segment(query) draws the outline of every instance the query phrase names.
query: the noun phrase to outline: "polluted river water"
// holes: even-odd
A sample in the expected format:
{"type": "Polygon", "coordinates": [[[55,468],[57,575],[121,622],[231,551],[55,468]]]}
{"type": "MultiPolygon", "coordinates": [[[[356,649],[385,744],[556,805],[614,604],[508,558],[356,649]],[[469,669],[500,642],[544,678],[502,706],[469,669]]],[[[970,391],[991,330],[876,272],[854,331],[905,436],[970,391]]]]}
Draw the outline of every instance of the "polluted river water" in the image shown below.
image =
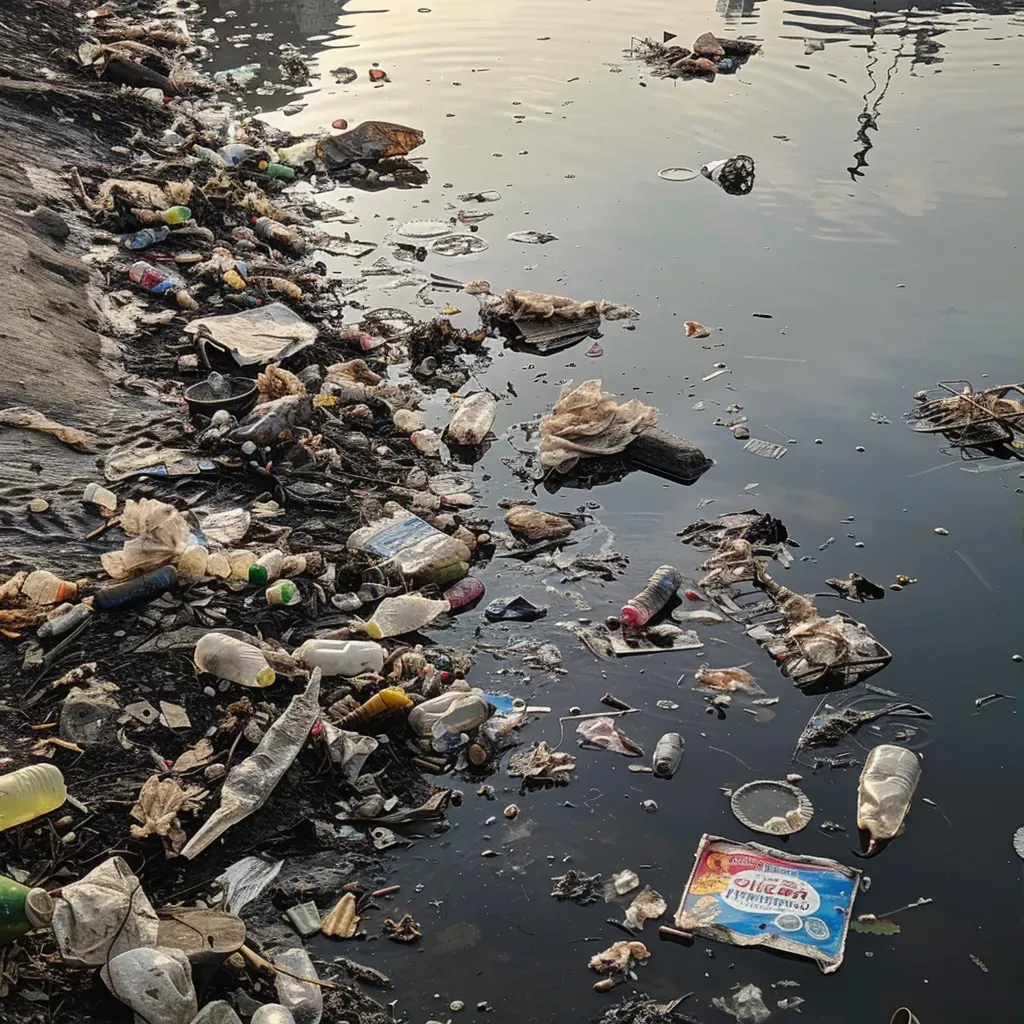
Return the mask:
{"type": "MultiPolygon", "coordinates": [[[[681,732],[686,754],[671,781],[629,773],[625,758],[576,748],[570,722],[561,748],[576,753],[578,773],[568,788],[524,795],[500,772],[494,802],[467,792],[446,833],[397,856],[395,911],[411,912],[425,930],[419,947],[367,944],[359,954],[395,979],[396,1006],[414,1022],[449,1018],[451,1000],[490,1004],[495,1021],[584,1021],[633,988],[662,1001],[692,993],[680,1009],[705,1022],[728,1019],[710,1001],[750,982],[760,987],[774,1018],[778,1001],[800,995],[805,1017],[825,1024],[881,1023],[906,1004],[924,1024],[976,1018],[1014,1020],[1023,995],[1017,961],[1021,864],[1010,846],[1021,808],[1020,664],[1020,486],[1024,463],[965,462],[900,422],[916,391],[962,377],[980,388],[1019,379],[1022,8],[1014,3],[820,6],[793,1],[617,4],[602,0],[362,5],[299,1],[289,4],[208,3],[207,18],[224,40],[214,68],[257,60],[273,69],[275,46],[296,43],[319,75],[308,89],[263,95],[245,94],[271,124],[299,135],[374,118],[420,127],[428,141],[413,157],[431,178],[424,188],[371,194],[342,189],[319,198],[359,217],[351,237],[381,244],[360,266],[390,252],[385,240],[401,221],[453,217],[463,193],[498,190],[478,231],[489,248],[467,257],[428,256],[422,272],[631,304],[643,313],[632,329],[604,324],[600,358],[584,357],[588,341],[546,357],[499,348],[471,384],[499,395],[494,441],[473,472],[487,509],[530,488],[506,469],[536,438],[525,427],[555,402],[561,385],[600,376],[606,388],[659,407],[661,427],[697,443],[716,465],[690,488],[640,473],[592,490],[537,491],[542,508],[589,511],[630,567],[613,582],[564,583],[558,568],[496,560],[480,574],[490,595],[519,592],[552,608],[546,621],[490,626],[477,611],[459,620],[464,639],[500,649],[516,637],[559,644],[565,675],[531,670],[528,684],[482,650],[473,679],[552,707],[523,736],[559,742],[558,716],[574,705],[593,712],[605,690],[643,710],[622,726],[649,754],[663,732],[681,732]],[[782,582],[801,593],[828,592],[823,580],[856,571],[885,587],[903,573],[920,582],[851,610],[893,653],[892,663],[871,681],[932,712],[908,743],[922,754],[922,781],[904,832],[875,860],[858,860],[855,816],[858,767],[813,772],[790,763],[795,741],[821,698],[798,691],[736,627],[699,625],[703,650],[599,662],[553,623],[612,615],[666,561],[696,580],[701,556],[675,538],[687,522],[750,506],[781,518],[800,547],[782,582]],[[598,996],[586,960],[624,935],[605,923],[622,909],[600,903],[584,908],[550,899],[551,878],[569,868],[605,876],[629,867],[676,907],[702,833],[756,840],[731,814],[725,790],[800,770],[817,819],[779,847],[863,868],[872,881],[854,912],[881,914],[928,897],[932,902],[898,914],[899,935],[850,934],[842,970],[825,978],[810,961],[700,940],[690,950],[657,942],[651,922],[641,936],[653,953],[632,984],[598,996]],[[685,44],[705,30],[764,44],[736,74],[709,82],[660,80],[627,54],[633,39],[673,32],[685,44]],[[710,716],[692,681],[700,662],[746,666],[777,704],[771,714],[710,716]],[[749,196],[730,196],[705,179],[668,181],[657,172],[740,154],[754,157],[757,177],[749,196]],[[757,458],[715,420],[739,404],[752,436],[788,445],[781,461],[757,458]],[[558,237],[541,247],[506,239],[528,229],[558,237]],[[996,690],[1012,697],[977,710],[974,700],[996,690]],[[685,336],[689,319],[711,328],[706,340],[685,336]],[[330,72],[345,65],[359,76],[340,86],[330,72]],[[378,65],[391,80],[374,87],[367,72],[378,65]],[[515,799],[521,813],[507,822],[501,809],[515,799]]],[[[404,287],[366,299],[431,316],[451,301],[462,327],[477,323],[473,297],[435,291],[427,309],[404,287]]],[[[857,757],[892,734],[875,724],[861,732],[857,757]]],[[[451,410],[436,399],[427,421],[442,426],[451,410]]],[[[338,946],[318,939],[311,947],[328,961],[338,946]]],[[[353,260],[337,259],[331,270],[354,275],[353,260]]],[[[823,615],[843,602],[821,597],[823,615]]]]}
{"type": "MultiPolygon", "coordinates": [[[[794,1007],[821,1024],[883,1024],[904,1005],[923,1023],[1016,1019],[1024,993],[1018,964],[1021,864],[1011,843],[1021,818],[1020,512],[1023,465],[1015,456],[969,462],[937,435],[910,432],[901,419],[920,390],[965,377],[978,389],[1019,379],[1022,4],[822,7],[790,1],[616,5],[604,0],[351,5],[347,3],[207,2],[202,23],[219,35],[209,72],[257,62],[263,66],[238,97],[275,127],[299,136],[376,119],[419,127],[427,139],[411,158],[430,178],[422,187],[371,192],[339,187],[315,198],[346,215],[322,227],[374,245],[364,258],[330,257],[329,271],[350,278],[392,252],[402,222],[451,219],[461,208],[491,214],[475,232],[488,246],[472,255],[393,264],[403,271],[629,304],[642,318],[601,324],[601,336],[545,356],[490,340],[461,394],[487,388],[498,398],[493,440],[470,467],[480,512],[501,528],[502,499],[536,497],[540,508],[585,516],[566,553],[623,556],[611,579],[574,578],[548,554],[527,562],[498,558],[473,570],[488,589],[484,601],[430,636],[475,651],[470,683],[548,707],[521,731],[524,745],[541,738],[577,759],[570,786],[523,793],[502,767],[488,779],[494,799],[477,794],[478,780],[437,779],[464,791],[442,828],[389,855],[387,914],[412,914],[424,930],[420,943],[307,941],[320,965],[342,953],[391,975],[396,1020],[591,1021],[623,996],[639,991],[708,1024],[729,1019],[713,1002],[753,983],[777,1020],[794,1007]],[[775,580],[862,621],[892,653],[892,664],[847,694],[796,688],[737,624],[696,622],[702,649],[598,661],[563,624],[600,623],[641,589],[657,566],[673,564],[693,587],[705,555],[676,537],[688,522],[750,507],[781,519],[795,543],[792,566],[770,565],[775,580]],[[838,861],[866,875],[852,913],[893,917],[898,934],[849,933],[843,967],[826,977],[807,959],[700,939],[690,948],[657,941],[657,924],[671,923],[704,833],[838,861]],[[699,446],[715,464],[689,487],[640,471],[597,487],[531,483],[538,422],[565,386],[594,378],[620,397],[658,407],[660,427],[699,446]],[[652,955],[622,987],[596,994],[587,960],[624,936],[620,903],[572,904],[551,899],[552,878],[571,869],[606,879],[626,868],[664,896],[670,910],[639,933],[652,955]],[[872,746],[900,743],[920,754],[921,779],[903,831],[870,860],[858,855],[857,776],[872,746]],[[688,44],[703,32],[757,40],[763,47],[733,74],[688,81],[658,78],[629,51],[644,36],[688,44]],[[822,699],[918,704],[931,718],[877,718],[841,744],[854,763],[829,767],[793,750],[822,699]],[[734,818],[729,795],[752,780],[781,780],[795,772],[814,812],[810,824],[789,837],[759,835],[734,818]],[[640,711],[617,722],[646,755],[637,761],[577,746],[569,708],[596,713],[606,691],[640,711]],[[775,705],[733,704],[714,714],[693,681],[700,665],[745,667],[775,705]],[[740,153],[753,157],[757,174],[749,195],[730,195],[689,168],[740,153]],[[482,604],[517,593],[550,611],[534,623],[488,623],[482,604]],[[671,779],[631,772],[670,731],[683,737],[683,759],[671,779]],[[272,88],[281,44],[297,45],[316,74],[308,88],[272,88]],[[856,571],[884,588],[884,600],[845,603],[824,584],[856,571]],[[752,437],[787,446],[782,459],[757,458],[723,423],[741,415],[752,437]],[[532,667],[508,648],[558,645],[561,671],[532,667]],[[507,236],[532,230],[558,236],[541,246],[507,236]],[[501,197],[478,205],[456,197],[489,190],[501,197]],[[691,319],[710,329],[707,338],[686,336],[691,319]],[[331,72],[345,66],[358,74],[348,85],[331,72]],[[889,590],[901,573],[917,582],[889,590]]],[[[425,320],[449,307],[456,326],[479,326],[475,297],[382,275],[354,297],[366,308],[395,305],[425,320]]],[[[423,402],[427,425],[442,428],[457,405],[440,388],[423,402]]],[[[16,479],[19,500],[38,486],[28,474],[16,479]]],[[[98,542],[77,554],[94,565],[98,542]]]]}

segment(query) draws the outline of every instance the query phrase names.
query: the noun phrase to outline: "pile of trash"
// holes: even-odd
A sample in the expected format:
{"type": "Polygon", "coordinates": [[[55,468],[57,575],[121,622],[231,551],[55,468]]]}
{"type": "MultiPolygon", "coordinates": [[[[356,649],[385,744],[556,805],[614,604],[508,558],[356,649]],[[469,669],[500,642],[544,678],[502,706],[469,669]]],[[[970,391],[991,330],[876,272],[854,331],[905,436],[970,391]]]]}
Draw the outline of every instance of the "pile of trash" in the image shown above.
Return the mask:
{"type": "Polygon", "coordinates": [[[641,40],[630,49],[629,55],[650,66],[654,75],[666,78],[698,78],[712,79],[718,74],[733,74],[753,55],[761,51],[761,44],[748,40],[719,37],[710,32],[705,32],[696,38],[691,49],[671,42],[676,38],[675,33],[665,32],[661,43],[649,38],[641,40]]]}

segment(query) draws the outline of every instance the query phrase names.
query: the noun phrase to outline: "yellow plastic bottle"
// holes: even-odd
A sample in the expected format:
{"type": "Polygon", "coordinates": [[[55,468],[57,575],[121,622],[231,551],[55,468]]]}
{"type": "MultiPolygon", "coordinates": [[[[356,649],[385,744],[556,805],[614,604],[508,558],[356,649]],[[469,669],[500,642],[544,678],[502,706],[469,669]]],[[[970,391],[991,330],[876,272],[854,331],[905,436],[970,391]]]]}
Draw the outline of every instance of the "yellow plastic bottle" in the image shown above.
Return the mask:
{"type": "Polygon", "coordinates": [[[206,574],[209,557],[209,552],[205,546],[198,544],[192,544],[185,549],[178,561],[178,573],[180,578],[195,579],[200,579],[206,574]]]}
{"type": "Polygon", "coordinates": [[[48,813],[63,805],[67,797],[67,793],[63,776],[59,769],[51,764],[37,764],[0,776],[0,831],[12,828],[48,813]]]}
{"type": "Polygon", "coordinates": [[[241,551],[231,552],[228,556],[228,560],[231,567],[231,575],[233,579],[239,580],[248,581],[250,568],[257,563],[257,557],[250,551],[241,551]]]}

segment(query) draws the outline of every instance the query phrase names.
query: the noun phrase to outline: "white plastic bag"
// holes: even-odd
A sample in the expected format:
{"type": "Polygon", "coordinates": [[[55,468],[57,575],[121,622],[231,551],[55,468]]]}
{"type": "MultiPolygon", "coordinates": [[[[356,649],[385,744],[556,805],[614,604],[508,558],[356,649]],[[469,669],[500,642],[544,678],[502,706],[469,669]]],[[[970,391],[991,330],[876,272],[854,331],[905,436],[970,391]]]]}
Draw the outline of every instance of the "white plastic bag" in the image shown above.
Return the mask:
{"type": "Polygon", "coordinates": [[[133,577],[176,561],[185,549],[189,533],[188,523],[182,515],[170,505],[155,499],[144,498],[139,501],[127,500],[121,516],[121,530],[132,539],[125,542],[121,552],[109,552],[101,555],[101,563],[110,576],[116,579],[133,577]]]}

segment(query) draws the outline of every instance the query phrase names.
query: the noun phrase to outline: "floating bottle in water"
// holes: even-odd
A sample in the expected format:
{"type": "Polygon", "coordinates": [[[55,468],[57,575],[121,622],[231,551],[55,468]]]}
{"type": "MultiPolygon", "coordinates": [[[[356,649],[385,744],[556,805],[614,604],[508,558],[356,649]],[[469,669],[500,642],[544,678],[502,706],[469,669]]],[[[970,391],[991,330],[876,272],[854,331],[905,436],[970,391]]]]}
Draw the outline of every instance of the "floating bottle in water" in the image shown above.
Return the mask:
{"type": "Polygon", "coordinates": [[[481,597],[485,591],[484,582],[473,576],[467,576],[456,583],[445,591],[443,597],[448,601],[452,612],[467,606],[481,597]]]}
{"type": "Polygon", "coordinates": [[[683,752],[683,740],[680,734],[675,732],[668,732],[660,738],[654,750],[653,757],[653,768],[656,775],[663,778],[671,778],[677,769],[681,760],[683,752]]]}
{"type": "Polygon", "coordinates": [[[682,583],[682,577],[679,571],[671,565],[662,565],[654,572],[645,588],[623,606],[620,612],[620,619],[625,627],[637,629],[643,626],[667,604],[682,583]]]}
{"type": "Polygon", "coordinates": [[[59,769],[51,764],[35,764],[4,775],[0,776],[0,832],[35,819],[62,806],[68,797],[63,776],[59,769]]]}
{"type": "Polygon", "coordinates": [[[860,778],[858,790],[857,827],[870,837],[866,853],[871,854],[877,851],[879,844],[889,840],[900,834],[918,784],[921,772],[920,761],[914,752],[906,748],[887,744],[873,748],[867,758],[860,778]]]}

